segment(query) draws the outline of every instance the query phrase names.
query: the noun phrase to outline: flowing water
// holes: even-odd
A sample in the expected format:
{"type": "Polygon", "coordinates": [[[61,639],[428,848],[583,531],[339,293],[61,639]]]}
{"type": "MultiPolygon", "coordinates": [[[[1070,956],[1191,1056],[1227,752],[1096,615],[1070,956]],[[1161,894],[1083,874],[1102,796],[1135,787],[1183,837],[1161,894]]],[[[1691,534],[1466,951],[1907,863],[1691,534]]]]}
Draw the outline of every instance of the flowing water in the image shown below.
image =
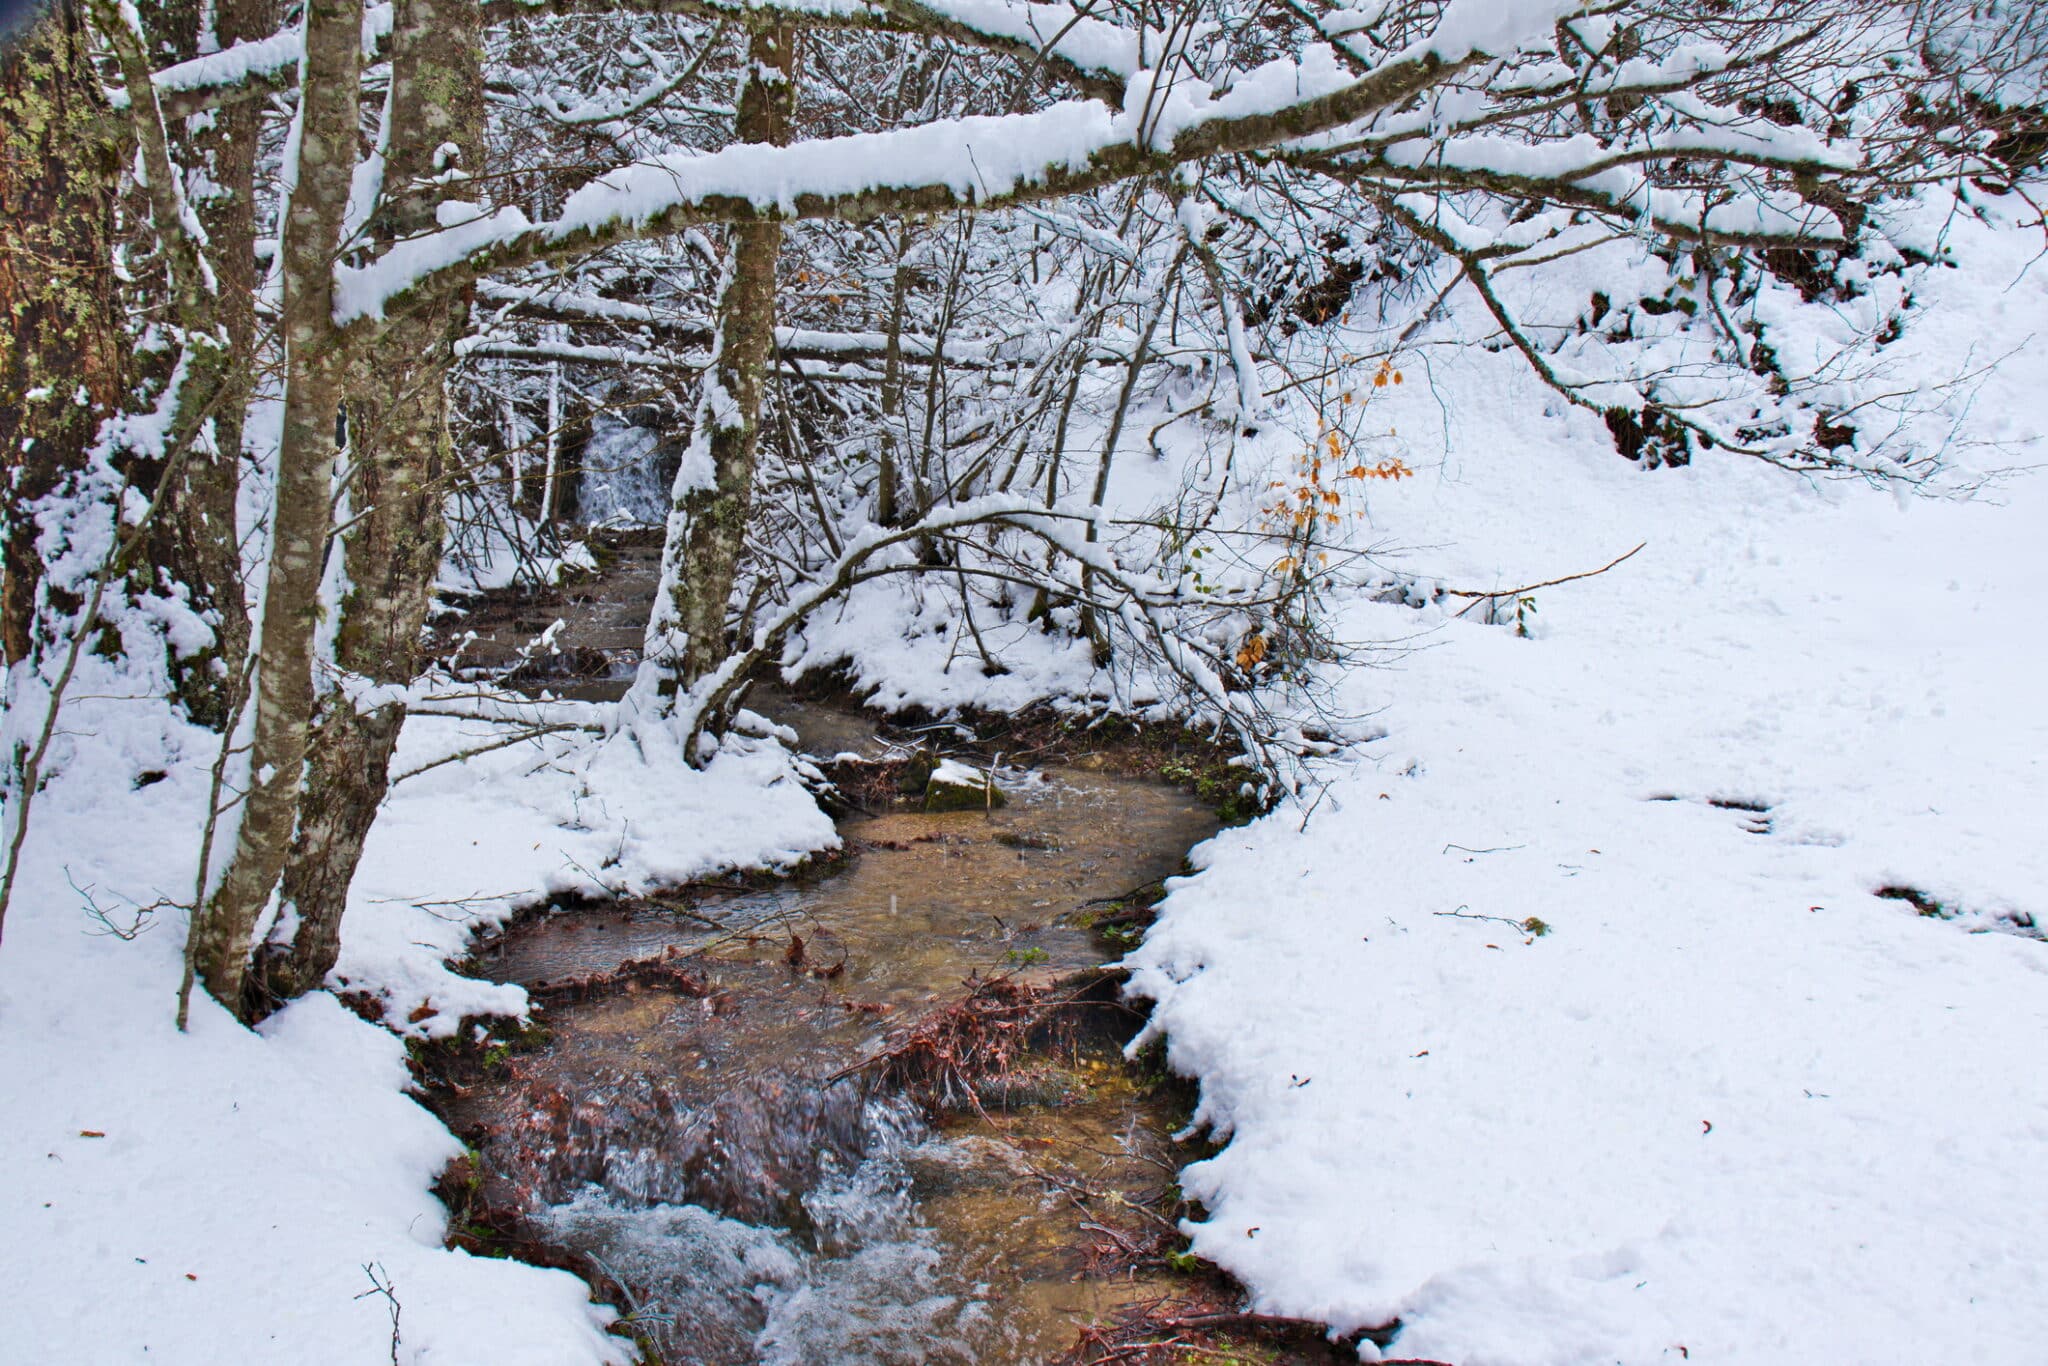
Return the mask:
{"type": "MultiPolygon", "coordinates": [[[[1106,989],[1063,1014],[1082,1022],[1059,1046],[1003,1071],[1004,1083],[938,1115],[856,1066],[993,976],[1044,987],[1099,965],[1103,956],[1086,924],[1103,901],[1178,870],[1185,850],[1214,830],[1213,813],[1165,783],[1070,768],[1000,774],[1004,806],[935,816],[901,808],[847,818],[840,830],[857,855],[836,870],[756,891],[556,910],[479,949],[478,969],[549,999],[546,1046],[498,1061],[479,1083],[440,1098],[452,1124],[477,1144],[488,1205],[516,1212],[522,1235],[577,1254],[627,1291],[639,1331],[672,1363],[1022,1363],[1058,1360],[1086,1323],[1170,1288],[1129,1254],[1153,1244],[1159,1216],[1148,1211],[1178,1170],[1162,1105],[1136,1084],[1115,1049],[1136,1023],[1106,989]],[[663,959],[661,970],[600,991],[563,987],[641,959],[663,959]]],[[[864,718],[775,696],[756,704],[798,730],[815,753],[875,748],[864,718]]],[[[633,591],[602,590],[584,636],[604,631],[603,604],[633,591]]]]}
{"type": "Polygon", "coordinates": [[[648,613],[657,588],[661,556],[660,531],[616,529],[588,532],[588,542],[605,561],[604,573],[528,599],[514,594],[492,594],[477,601],[462,615],[436,621],[430,630],[429,651],[461,675],[510,683],[528,690],[584,700],[612,700],[622,695],[640,658],[648,613]]]}

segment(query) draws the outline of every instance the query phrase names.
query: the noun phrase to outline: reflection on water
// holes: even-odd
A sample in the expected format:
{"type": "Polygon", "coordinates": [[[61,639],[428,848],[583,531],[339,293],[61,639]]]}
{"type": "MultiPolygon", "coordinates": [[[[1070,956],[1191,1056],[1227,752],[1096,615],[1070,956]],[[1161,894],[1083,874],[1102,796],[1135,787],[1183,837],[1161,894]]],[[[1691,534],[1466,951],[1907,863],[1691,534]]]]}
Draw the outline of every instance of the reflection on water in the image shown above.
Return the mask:
{"type": "Polygon", "coordinates": [[[1213,816],[1190,796],[1158,783],[1068,771],[1057,777],[1005,775],[1009,804],[993,811],[929,815],[905,811],[849,818],[839,828],[864,853],[850,868],[818,880],[692,903],[685,914],[650,902],[615,911],[562,913],[514,938],[485,961],[493,976],[532,985],[614,967],[622,958],[657,954],[671,945],[706,952],[718,965],[782,960],[793,934],[804,940],[806,961],[823,969],[844,964],[822,989],[832,999],[913,1003],[954,991],[968,973],[1028,969],[1032,975],[1058,975],[1101,961],[1091,937],[1074,919],[1087,904],[1177,871],[1187,848],[1213,830],[1213,816]]]}

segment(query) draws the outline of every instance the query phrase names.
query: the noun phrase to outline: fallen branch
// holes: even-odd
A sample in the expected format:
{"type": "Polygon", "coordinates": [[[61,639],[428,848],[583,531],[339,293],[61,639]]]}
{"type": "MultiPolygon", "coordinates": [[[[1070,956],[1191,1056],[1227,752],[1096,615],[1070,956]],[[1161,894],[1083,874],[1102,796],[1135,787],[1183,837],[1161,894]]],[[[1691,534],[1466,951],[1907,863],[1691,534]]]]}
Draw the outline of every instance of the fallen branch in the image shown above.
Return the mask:
{"type": "MultiPolygon", "coordinates": [[[[390,781],[390,787],[444,765],[467,760],[497,750],[536,739],[549,734],[572,730],[589,730],[588,726],[572,723],[555,723],[528,729],[508,737],[452,753],[394,776],[390,781]]],[[[429,715],[445,715],[445,713],[423,713],[429,715]]]]}
{"type": "Polygon", "coordinates": [[[1594,577],[1605,573],[1631,558],[1647,546],[1646,541],[1599,568],[1513,588],[1486,591],[1462,590],[1446,588],[1439,590],[1441,595],[1471,598],[1472,602],[1453,617],[1462,617],[1481,601],[1518,597],[1537,590],[1594,577]]]}
{"type": "Polygon", "coordinates": [[[1549,927],[1535,917],[1520,921],[1505,917],[1470,912],[1469,907],[1461,904],[1456,910],[1431,912],[1432,916],[1499,923],[1510,927],[1519,934],[1537,937],[1548,932],[1549,927]]]}
{"type": "Polygon", "coordinates": [[[648,987],[670,990],[695,999],[711,999],[715,994],[705,979],[680,965],[688,956],[672,945],[661,954],[629,960],[608,971],[588,973],[554,981],[539,981],[528,987],[528,998],[538,1004],[553,1006],[588,1003],[648,987]]]}

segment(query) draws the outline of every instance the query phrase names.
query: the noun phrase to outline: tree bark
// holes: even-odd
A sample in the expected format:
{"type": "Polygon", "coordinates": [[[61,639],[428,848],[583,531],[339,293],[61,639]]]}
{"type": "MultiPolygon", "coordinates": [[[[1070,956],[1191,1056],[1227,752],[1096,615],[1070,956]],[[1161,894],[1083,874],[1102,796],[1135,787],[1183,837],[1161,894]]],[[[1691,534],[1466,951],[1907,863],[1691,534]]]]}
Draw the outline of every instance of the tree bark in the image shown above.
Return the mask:
{"type": "MultiPolygon", "coordinates": [[[[194,719],[217,728],[226,725],[248,630],[240,582],[235,514],[241,416],[248,389],[230,377],[246,374],[248,358],[231,354],[221,308],[222,294],[202,237],[191,226],[186,170],[156,97],[152,76],[152,52],[188,57],[196,53],[203,17],[193,0],[153,0],[137,9],[93,0],[96,28],[112,54],[127,96],[127,123],[141,164],[160,277],[129,288],[141,300],[167,299],[172,348],[146,347],[131,379],[130,407],[147,407],[144,392],[178,382],[171,423],[154,448],[127,452],[136,486],[159,498],[162,512],[150,527],[147,561],[136,587],[143,593],[160,593],[169,585],[212,629],[213,644],[187,654],[170,647],[164,655],[174,694],[194,719]],[[224,426],[236,434],[236,450],[224,453],[215,443],[224,426]]],[[[254,145],[250,140],[248,175],[253,177],[254,145]]],[[[253,246],[253,220],[241,248],[253,246]]]]}
{"type": "MultiPolygon", "coordinates": [[[[910,221],[906,219],[898,224],[896,262],[892,280],[886,339],[884,378],[880,398],[883,431],[878,449],[875,521],[886,528],[900,522],[899,495],[899,470],[904,443],[900,421],[904,383],[902,334],[912,273],[908,258],[911,241],[910,221]]],[[[934,352],[943,355],[943,344],[937,344],[934,352]]]]}
{"type": "Polygon", "coordinates": [[[0,321],[0,480],[0,659],[14,665],[37,653],[37,602],[43,573],[33,509],[68,473],[82,469],[103,420],[118,408],[124,391],[126,351],[112,268],[114,188],[121,160],[90,54],[82,8],[76,0],[56,0],[38,22],[0,46],[0,321]]]}
{"type": "Polygon", "coordinates": [[[296,820],[314,698],[315,630],[319,613],[318,591],[329,529],[336,418],[349,361],[333,322],[333,261],[338,250],[356,157],[362,0],[307,0],[297,174],[282,233],[283,329],[286,365],[282,428],[272,519],[272,544],[256,666],[253,732],[248,781],[228,865],[207,907],[193,922],[193,961],[209,992],[233,1009],[241,1010],[252,936],[280,876],[296,820]]]}
{"type": "MultiPolygon", "coordinates": [[[[189,135],[191,151],[210,188],[192,204],[207,236],[216,288],[210,305],[225,346],[211,416],[211,440],[194,448],[180,466],[163,521],[163,558],[181,567],[191,606],[214,623],[214,647],[186,661],[174,661],[174,685],[192,719],[217,730],[227,723],[233,692],[246,658],[250,629],[243,585],[237,519],[239,475],[244,452],[244,425],[257,358],[256,161],[264,105],[245,101],[222,108],[189,135]]],[[[214,23],[221,46],[266,37],[281,19],[276,0],[216,0],[214,23]]]]}
{"type": "MultiPolygon", "coordinates": [[[[441,483],[449,466],[447,380],[469,303],[466,292],[434,297],[394,323],[353,369],[346,400],[352,522],[341,544],[350,590],[341,607],[335,661],[344,674],[376,684],[405,684],[418,672],[423,627],[442,548],[441,483]]],[[[347,892],[388,783],[390,758],[406,714],[399,701],[361,710],[346,689],[326,695],[307,761],[297,833],[282,875],[280,933],[262,952],[259,996],[282,1000],[320,987],[337,960],[347,892]]],[[[391,44],[393,89],[383,204],[372,220],[372,235],[387,242],[429,230],[448,187],[478,176],[482,166],[481,38],[475,5],[467,0],[397,0],[391,44]]]]}
{"type": "MultiPolygon", "coordinates": [[[[718,306],[715,363],[705,378],[691,447],[703,460],[685,459],[664,552],[664,579],[670,586],[668,609],[650,622],[650,662],[669,671],[660,690],[671,693],[712,671],[726,656],[725,621],[743,547],[752,498],[765,381],[772,360],[776,314],[776,277],[782,234],[779,222],[740,223],[732,229],[731,258],[718,306]],[[687,634],[679,659],[671,643],[670,628],[687,634]],[[701,469],[707,459],[711,483],[688,483],[701,469]]],[[[795,100],[795,31],[787,25],[759,28],[751,35],[746,83],[739,102],[735,130],[740,142],[782,144],[788,140],[795,100]]]]}
{"type": "Polygon", "coordinates": [[[293,845],[282,876],[283,907],[276,936],[259,951],[251,978],[249,1010],[253,1013],[320,987],[338,959],[345,901],[374,817],[388,788],[390,760],[406,711],[398,702],[360,713],[346,696],[339,696],[314,728],[307,756],[305,791],[301,799],[293,845]]]}

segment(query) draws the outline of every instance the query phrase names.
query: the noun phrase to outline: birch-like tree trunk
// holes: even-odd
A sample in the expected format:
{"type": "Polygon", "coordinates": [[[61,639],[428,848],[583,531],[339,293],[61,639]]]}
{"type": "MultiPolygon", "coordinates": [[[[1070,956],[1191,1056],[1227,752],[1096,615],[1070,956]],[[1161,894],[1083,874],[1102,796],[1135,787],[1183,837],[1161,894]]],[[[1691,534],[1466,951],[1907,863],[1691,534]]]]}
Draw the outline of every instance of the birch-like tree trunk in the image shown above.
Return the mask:
{"type": "MultiPolygon", "coordinates": [[[[442,549],[441,483],[450,464],[446,386],[456,341],[466,321],[467,291],[434,296],[392,324],[354,366],[346,399],[351,521],[342,549],[348,581],[336,643],[336,663],[345,675],[376,684],[404,684],[419,671],[422,630],[442,549]]],[[[297,832],[282,878],[279,934],[262,955],[262,989],[273,997],[288,998],[319,987],[337,959],[347,892],[388,782],[390,759],[404,720],[404,704],[393,701],[362,710],[345,688],[326,695],[309,752],[297,832]]],[[[468,0],[397,0],[392,38],[392,127],[385,171],[386,199],[372,223],[373,236],[389,241],[431,230],[443,198],[468,198],[482,165],[481,39],[477,7],[468,0]]]]}
{"type": "MultiPolygon", "coordinates": [[[[714,366],[706,374],[690,456],[686,457],[664,553],[664,578],[670,586],[670,622],[688,637],[679,660],[665,642],[651,641],[650,657],[671,671],[664,690],[685,687],[716,667],[726,657],[726,614],[744,544],[752,497],[765,384],[773,360],[777,268],[783,228],[773,221],[741,223],[732,229],[730,262],[717,310],[714,366]]],[[[795,100],[795,31],[786,25],[757,28],[751,35],[745,84],[738,103],[735,131],[741,142],[782,144],[788,141],[795,100]]],[[[661,634],[662,614],[658,612],[649,635],[661,634]]]]}
{"type": "MultiPolygon", "coordinates": [[[[201,170],[208,191],[196,197],[192,207],[206,234],[215,288],[210,301],[213,321],[224,346],[209,417],[210,439],[195,446],[180,463],[161,524],[162,554],[181,567],[190,605],[214,623],[215,645],[192,659],[177,662],[174,682],[191,718],[216,729],[227,724],[251,631],[243,589],[237,510],[245,421],[256,364],[257,337],[256,172],[263,104],[252,100],[233,103],[192,122],[189,140],[193,163],[201,170]]],[[[266,37],[277,29],[281,15],[277,0],[216,0],[211,18],[221,47],[266,37]]]]}
{"type": "Polygon", "coordinates": [[[875,502],[875,520],[882,526],[896,526],[901,519],[899,503],[899,472],[903,450],[902,404],[904,388],[904,370],[901,340],[913,271],[910,264],[911,226],[907,219],[898,223],[886,337],[883,375],[879,403],[882,418],[875,502]]]}
{"type": "Polygon", "coordinates": [[[232,1009],[241,1009],[253,933],[281,874],[297,817],[314,697],[315,633],[320,609],[318,592],[331,518],[336,418],[349,366],[344,337],[334,325],[334,273],[356,157],[362,0],[307,0],[297,166],[280,245],[285,384],[269,565],[257,656],[249,776],[230,858],[219,885],[193,926],[193,963],[209,991],[232,1009]]]}

